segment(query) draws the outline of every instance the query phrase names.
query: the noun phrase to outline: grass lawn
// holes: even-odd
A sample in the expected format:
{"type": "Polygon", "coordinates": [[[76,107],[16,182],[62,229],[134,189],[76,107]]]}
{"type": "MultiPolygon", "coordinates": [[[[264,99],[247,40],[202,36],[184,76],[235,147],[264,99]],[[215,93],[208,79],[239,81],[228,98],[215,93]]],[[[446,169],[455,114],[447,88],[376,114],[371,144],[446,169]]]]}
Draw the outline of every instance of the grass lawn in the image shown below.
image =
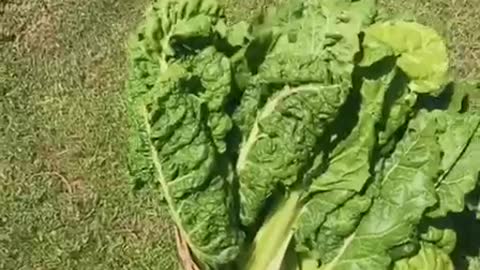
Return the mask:
{"type": "MultiPolygon", "coordinates": [[[[144,190],[137,195],[131,191],[125,166],[126,124],[123,90],[126,71],[126,38],[139,20],[148,0],[0,0],[0,270],[93,269],[174,269],[175,256],[168,218],[161,206],[154,191],[144,190]]],[[[480,0],[451,0],[411,1],[381,0],[390,13],[412,11],[422,22],[432,25],[447,37],[452,50],[453,67],[458,76],[472,78],[480,75],[480,31],[476,30],[480,17],[480,0]]],[[[257,7],[268,4],[269,0],[229,0],[229,16],[236,19],[253,14],[257,7]]]]}

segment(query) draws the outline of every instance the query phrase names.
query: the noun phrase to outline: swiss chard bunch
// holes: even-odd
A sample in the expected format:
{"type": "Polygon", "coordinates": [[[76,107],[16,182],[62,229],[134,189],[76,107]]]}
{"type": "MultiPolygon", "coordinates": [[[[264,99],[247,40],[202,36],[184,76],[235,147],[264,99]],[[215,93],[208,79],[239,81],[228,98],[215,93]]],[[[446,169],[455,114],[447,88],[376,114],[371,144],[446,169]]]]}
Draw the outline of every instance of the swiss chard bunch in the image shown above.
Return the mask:
{"type": "Polygon", "coordinates": [[[129,111],[132,127],[130,159],[130,172],[137,183],[157,182],[173,219],[201,269],[276,270],[418,269],[429,270],[453,269],[451,254],[457,245],[453,213],[467,211],[465,197],[473,191],[478,183],[480,150],[480,114],[469,107],[468,94],[479,89],[478,85],[450,81],[447,48],[443,40],[434,30],[414,22],[378,19],[375,0],[326,0],[290,1],[266,12],[254,23],[241,22],[231,26],[225,19],[222,7],[213,0],[165,0],[154,2],[131,44],[131,74],[128,87],[129,111]]]}

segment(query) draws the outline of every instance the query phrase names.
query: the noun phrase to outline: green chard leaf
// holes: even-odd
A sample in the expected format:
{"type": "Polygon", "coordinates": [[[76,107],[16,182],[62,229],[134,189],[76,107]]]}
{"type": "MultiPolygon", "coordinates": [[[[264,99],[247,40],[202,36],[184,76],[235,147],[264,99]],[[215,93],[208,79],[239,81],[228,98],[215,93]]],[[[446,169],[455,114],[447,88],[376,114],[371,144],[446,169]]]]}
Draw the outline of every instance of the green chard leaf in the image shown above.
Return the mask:
{"type": "Polygon", "coordinates": [[[243,143],[240,150],[236,168],[239,177],[241,210],[241,218],[244,225],[250,225],[255,222],[264,203],[273,193],[278,185],[289,187],[297,183],[299,174],[308,163],[318,139],[324,134],[326,127],[336,116],[348,93],[348,89],[344,89],[339,85],[331,85],[327,86],[314,84],[295,87],[286,87],[272,96],[259,112],[247,138],[243,143]]]}
{"type": "Polygon", "coordinates": [[[430,244],[422,244],[420,250],[418,254],[412,257],[403,259],[396,262],[392,270],[455,270],[454,266],[448,254],[443,251],[435,246],[430,244]]]}
{"type": "Polygon", "coordinates": [[[241,125],[244,136],[236,170],[240,178],[241,219],[246,226],[253,223],[267,198],[271,196],[279,184],[287,188],[306,179],[297,175],[308,167],[318,140],[323,136],[326,128],[336,117],[337,111],[344,102],[348,94],[355,55],[359,52],[359,35],[361,27],[370,23],[375,15],[374,1],[318,1],[314,0],[301,3],[293,1],[276,10],[277,16],[268,16],[255,33],[250,50],[258,50],[259,44],[268,49],[263,60],[258,66],[258,73],[252,79],[244,94],[235,118],[241,125]],[[316,95],[310,90],[304,92],[310,82],[320,89],[325,88],[316,95]],[[276,110],[277,103],[288,110],[276,110]],[[274,90],[279,85],[286,85],[283,90],[274,90]],[[283,155],[283,159],[275,158],[280,151],[283,155]],[[297,131],[304,129],[298,136],[297,131]],[[330,90],[324,84],[331,85],[330,90]],[[286,106],[281,103],[293,103],[286,106]],[[295,93],[291,98],[289,92],[295,93]],[[270,98],[264,98],[270,94],[270,98]],[[333,97],[340,102],[334,101],[333,97]],[[332,100],[335,105],[331,106],[332,100]]]}
{"type": "Polygon", "coordinates": [[[453,225],[450,219],[446,219],[451,224],[440,224],[443,226],[441,227],[429,224],[426,231],[421,234],[421,240],[424,242],[429,243],[434,245],[438,248],[442,250],[447,254],[449,254],[453,252],[455,248],[457,237],[456,232],[452,229],[453,225]]]}
{"type": "Polygon", "coordinates": [[[194,57],[190,64],[194,74],[193,80],[200,85],[197,86],[203,88],[200,97],[207,106],[209,112],[208,117],[208,124],[211,130],[211,134],[214,140],[218,151],[222,153],[226,151],[226,144],[225,139],[228,132],[232,129],[233,125],[231,118],[226,112],[228,98],[231,92],[231,69],[230,60],[222,54],[216,51],[213,47],[209,47],[194,57]]]}
{"type": "Polygon", "coordinates": [[[206,105],[202,98],[196,95],[199,90],[197,84],[191,82],[192,75],[181,66],[172,64],[166,72],[160,76],[154,91],[144,98],[144,103],[137,108],[142,111],[144,122],[144,127],[148,136],[151,155],[151,159],[154,165],[156,179],[159,183],[173,219],[186,239],[195,255],[205,263],[214,265],[227,263],[231,261],[238,255],[241,236],[236,229],[232,198],[229,189],[229,179],[232,173],[231,168],[225,163],[217,150],[208,125],[205,112],[202,108],[206,105]]]}
{"type": "Polygon", "coordinates": [[[479,82],[449,82],[446,42],[432,29],[414,22],[378,19],[375,0],[289,0],[272,8],[255,23],[242,22],[231,24],[225,20],[222,7],[214,0],[154,0],[144,22],[133,37],[130,48],[130,77],[128,81],[128,113],[132,134],[130,138],[129,169],[137,187],[150,183],[159,186],[172,218],[201,270],[345,270],[366,269],[370,270],[405,269],[451,270],[458,245],[463,238],[451,213],[478,211],[480,140],[480,116],[471,98],[480,92],[479,82]]]}
{"type": "Polygon", "coordinates": [[[364,269],[386,269],[392,262],[388,252],[392,248],[408,244],[425,210],[436,203],[434,184],[434,178],[440,162],[440,152],[435,139],[435,122],[431,115],[424,112],[411,122],[404,138],[400,141],[391,157],[386,160],[384,169],[382,173],[379,197],[375,198],[369,212],[363,217],[355,231],[345,238],[342,246],[337,249],[335,257],[329,261],[322,262],[321,270],[364,269]]]}
{"type": "Polygon", "coordinates": [[[382,129],[378,135],[379,144],[384,146],[391,141],[395,133],[405,125],[412,116],[414,112],[414,107],[418,98],[417,94],[411,91],[408,87],[408,79],[402,71],[397,69],[395,72],[395,77],[390,85],[385,102],[387,105],[385,106],[384,117],[382,120],[382,129]]]}
{"type": "MultiPolygon", "coordinates": [[[[371,174],[373,159],[373,154],[376,143],[376,124],[381,120],[385,95],[394,73],[392,72],[383,75],[379,78],[361,78],[360,99],[366,101],[361,104],[359,113],[358,122],[349,135],[334,148],[329,158],[326,171],[313,179],[308,191],[311,195],[311,199],[304,207],[298,221],[298,228],[296,232],[297,250],[304,252],[310,252],[310,256],[325,259],[336,244],[341,246],[342,238],[348,235],[346,227],[353,231],[362,214],[370,207],[370,199],[365,196],[357,196],[369,179],[374,176],[371,174]],[[328,242],[332,242],[329,247],[328,242]]],[[[345,121],[341,120],[338,125],[345,125],[345,121]]],[[[349,113],[344,117],[352,117],[349,113]]]]}
{"type": "MultiPolygon", "coordinates": [[[[321,192],[312,197],[303,207],[299,215],[295,231],[296,247],[296,251],[306,255],[309,259],[314,259],[317,263],[324,255],[322,251],[328,247],[323,247],[324,241],[326,237],[323,234],[324,228],[320,233],[320,230],[329,216],[342,206],[345,202],[355,196],[354,191],[342,190],[333,190],[329,191],[321,192]]],[[[335,241],[337,237],[331,241],[335,241]]]]}
{"type": "Polygon", "coordinates": [[[469,113],[462,114],[443,111],[435,111],[439,128],[443,132],[438,135],[438,141],[443,153],[441,169],[442,173],[436,184],[436,188],[439,199],[439,205],[427,214],[432,218],[445,216],[450,212],[460,212],[464,210],[465,206],[465,197],[469,193],[476,187],[480,170],[478,163],[478,159],[480,156],[480,115],[469,113]]]}
{"type": "MultiPolygon", "coordinates": [[[[137,32],[130,39],[130,74],[127,87],[128,115],[132,135],[129,139],[129,151],[128,160],[129,170],[135,185],[141,186],[153,181],[154,170],[148,145],[148,138],[138,106],[143,103],[143,98],[156,89],[153,89],[160,75],[168,69],[170,62],[177,61],[182,55],[190,53],[199,39],[204,39],[213,33],[214,24],[221,19],[222,10],[215,0],[168,0],[164,1],[155,1],[148,9],[145,20],[138,28],[137,32]]],[[[224,126],[220,123],[216,123],[220,127],[224,126]]],[[[218,133],[222,133],[219,127],[218,133]]],[[[211,79],[204,76],[207,80],[211,79]]]]}
{"type": "Polygon", "coordinates": [[[448,82],[449,76],[448,69],[449,67],[447,49],[443,40],[433,29],[414,22],[394,21],[388,21],[386,22],[376,23],[365,29],[365,35],[363,43],[365,50],[361,65],[368,66],[388,56],[393,56],[397,57],[397,65],[410,79],[409,87],[413,92],[420,93],[431,93],[439,90],[448,82]]]}
{"type": "MultiPolygon", "coordinates": [[[[394,73],[391,72],[379,78],[371,79],[367,78],[363,78],[362,85],[360,91],[360,99],[365,101],[361,103],[357,124],[346,138],[340,142],[330,155],[329,160],[329,165],[326,172],[313,180],[309,190],[311,192],[322,191],[336,189],[343,189],[358,192],[362,189],[366,181],[371,177],[370,166],[376,141],[376,124],[381,120],[383,109],[385,95],[394,73]]],[[[343,120],[338,125],[344,125],[343,120]]]]}
{"type": "Polygon", "coordinates": [[[265,58],[258,71],[260,77],[270,83],[305,83],[314,82],[325,83],[350,82],[354,58],[360,50],[358,36],[363,26],[370,24],[375,15],[375,0],[352,1],[340,0],[328,1],[310,0],[308,1],[289,1],[287,5],[274,11],[278,15],[267,17],[266,22],[261,26],[256,38],[260,40],[270,40],[270,46],[265,58]]]}
{"type": "Polygon", "coordinates": [[[216,25],[222,18],[222,10],[215,0],[168,0],[154,2],[148,12],[146,21],[139,29],[131,44],[131,74],[128,86],[129,116],[133,130],[129,160],[131,176],[138,182],[157,182],[161,188],[163,197],[168,205],[172,219],[202,267],[217,267],[230,263],[238,256],[243,235],[238,228],[236,210],[231,185],[234,173],[233,168],[224,158],[226,148],[225,137],[232,127],[232,122],[225,109],[231,90],[231,64],[229,59],[215,47],[216,25]]]}
{"type": "Polygon", "coordinates": [[[432,29],[413,22],[395,21],[387,21],[374,24],[365,29],[363,43],[363,55],[360,65],[366,67],[371,66],[389,57],[394,57],[399,70],[395,70],[396,74],[386,98],[386,117],[383,124],[384,128],[379,135],[379,143],[384,146],[392,137],[408,120],[413,112],[419,93],[437,93],[448,81],[448,71],[449,61],[445,41],[432,29]]]}

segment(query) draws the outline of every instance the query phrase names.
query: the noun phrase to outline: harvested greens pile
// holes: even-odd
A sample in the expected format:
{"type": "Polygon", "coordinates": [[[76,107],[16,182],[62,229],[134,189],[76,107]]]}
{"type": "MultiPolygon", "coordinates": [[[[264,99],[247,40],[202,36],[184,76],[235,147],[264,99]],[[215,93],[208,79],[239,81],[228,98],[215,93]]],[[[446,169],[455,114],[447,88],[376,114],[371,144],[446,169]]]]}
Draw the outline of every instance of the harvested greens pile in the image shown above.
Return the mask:
{"type": "Polygon", "coordinates": [[[453,81],[449,73],[447,49],[443,39],[434,30],[414,22],[385,19],[377,14],[376,0],[326,0],[288,1],[282,6],[270,9],[253,22],[242,22],[232,25],[226,22],[222,8],[215,0],[160,0],[153,3],[131,44],[131,75],[128,88],[130,117],[132,126],[130,171],[137,184],[157,183],[173,220],[189,246],[197,264],[203,269],[236,270],[357,270],[397,269],[446,270],[454,268],[453,257],[468,260],[459,251],[457,218],[461,215],[474,218],[478,203],[471,194],[475,193],[480,169],[480,114],[471,108],[468,94],[479,89],[479,84],[453,81]]]}

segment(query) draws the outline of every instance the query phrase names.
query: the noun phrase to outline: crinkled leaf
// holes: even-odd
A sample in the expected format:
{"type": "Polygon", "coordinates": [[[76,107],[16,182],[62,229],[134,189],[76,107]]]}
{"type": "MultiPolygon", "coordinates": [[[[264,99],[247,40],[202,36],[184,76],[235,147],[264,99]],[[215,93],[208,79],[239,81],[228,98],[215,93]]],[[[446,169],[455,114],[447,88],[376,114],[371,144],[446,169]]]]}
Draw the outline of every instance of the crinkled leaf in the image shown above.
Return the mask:
{"type": "Polygon", "coordinates": [[[436,202],[434,186],[434,177],[439,165],[440,153],[435,138],[435,120],[427,113],[423,113],[411,123],[404,137],[398,144],[393,154],[386,162],[382,173],[380,195],[374,201],[370,210],[361,220],[356,230],[344,238],[342,246],[337,249],[335,257],[329,261],[325,262],[320,269],[324,270],[361,269],[386,269],[391,262],[388,251],[392,248],[409,243],[412,239],[412,235],[425,210],[436,202]]]}
{"type": "Polygon", "coordinates": [[[155,176],[161,187],[173,219],[186,239],[195,254],[205,263],[218,264],[226,263],[234,259],[239,251],[240,237],[234,223],[232,197],[228,190],[230,170],[216,150],[215,144],[208,127],[203,109],[204,103],[196,94],[199,86],[191,83],[191,74],[179,66],[172,65],[159,79],[154,91],[144,99],[144,103],[137,108],[142,111],[146,133],[148,135],[152,161],[155,168],[155,176]]]}
{"type": "Polygon", "coordinates": [[[193,48],[191,42],[195,43],[195,40],[208,38],[213,32],[214,23],[221,19],[222,10],[215,0],[166,0],[164,1],[155,1],[150,7],[146,14],[146,18],[131,39],[130,48],[130,76],[128,82],[128,113],[130,126],[132,131],[129,140],[129,170],[136,185],[140,186],[150,182],[153,178],[154,172],[150,156],[150,152],[141,114],[138,109],[138,104],[142,104],[144,96],[150,94],[160,75],[168,69],[169,63],[193,48]],[[183,45],[178,47],[179,43],[183,45]]]}
{"type": "Polygon", "coordinates": [[[264,28],[257,35],[257,39],[270,40],[270,48],[264,60],[259,69],[259,75],[268,82],[316,82],[345,81],[349,82],[353,67],[354,56],[360,50],[358,34],[363,26],[371,23],[375,14],[375,0],[349,1],[343,0],[325,1],[313,0],[311,1],[288,1],[288,4],[279,10],[275,10],[275,15],[267,18],[264,28]]]}
{"type": "Polygon", "coordinates": [[[194,57],[190,63],[190,68],[193,72],[192,83],[197,83],[201,90],[199,96],[207,106],[209,112],[208,117],[208,124],[211,130],[211,134],[214,140],[218,151],[222,153],[226,151],[226,145],[225,138],[227,134],[231,129],[233,125],[230,117],[226,112],[227,103],[231,90],[231,68],[229,59],[222,54],[216,51],[213,47],[209,47],[194,57]]]}
{"type": "Polygon", "coordinates": [[[141,25],[137,35],[136,41],[141,44],[145,57],[153,58],[163,71],[168,65],[168,60],[172,57],[176,57],[194,49],[204,42],[198,42],[204,39],[211,39],[215,24],[220,18],[223,11],[215,0],[163,0],[154,2],[147,13],[145,23],[141,25]]]}
{"type": "Polygon", "coordinates": [[[454,270],[454,266],[448,254],[443,251],[435,246],[430,244],[422,244],[422,245],[418,254],[412,257],[403,259],[398,261],[394,264],[393,270],[454,270]]]}
{"type": "Polygon", "coordinates": [[[374,24],[364,30],[365,35],[363,43],[364,55],[361,65],[368,66],[386,57],[391,56],[398,57],[397,64],[407,75],[410,80],[409,86],[412,91],[419,93],[427,93],[437,91],[447,83],[448,79],[448,57],[446,45],[442,37],[438,35],[436,31],[426,26],[414,22],[394,21],[387,21],[374,24]]]}
{"type": "Polygon", "coordinates": [[[348,89],[344,89],[339,85],[333,85],[327,86],[314,84],[297,87],[286,87],[272,96],[259,112],[246,140],[242,144],[236,166],[240,185],[241,219],[244,224],[249,225],[255,221],[263,204],[273,193],[278,184],[287,188],[297,182],[299,174],[308,163],[318,139],[322,136],[327,126],[336,116],[348,93],[348,89]]]}
{"type": "Polygon", "coordinates": [[[236,125],[239,129],[242,138],[238,138],[242,141],[247,140],[247,137],[256,120],[257,114],[260,109],[264,106],[266,101],[271,94],[273,90],[268,87],[268,85],[259,83],[257,84],[256,78],[253,78],[251,82],[247,84],[246,88],[243,93],[240,103],[236,109],[232,117],[236,125]]]}
{"type": "Polygon", "coordinates": [[[442,250],[448,255],[454,251],[457,239],[456,232],[451,228],[453,224],[443,224],[446,228],[441,228],[434,226],[428,226],[427,231],[421,234],[422,241],[430,243],[434,245],[438,248],[442,250]]]}
{"type": "MultiPolygon", "coordinates": [[[[479,152],[478,131],[480,119],[467,101],[476,84],[455,85],[448,105],[426,104],[443,100],[449,90],[434,99],[424,94],[437,94],[448,81],[448,65],[445,44],[433,30],[415,23],[396,21],[379,22],[369,27],[376,15],[375,0],[331,0],[291,1],[262,18],[262,23],[251,26],[244,22],[231,26],[223,20],[223,11],[214,0],[167,0],[154,2],[131,47],[132,75],[129,84],[129,117],[136,134],[131,139],[130,170],[136,179],[157,181],[174,220],[201,266],[223,269],[234,265],[245,270],[292,268],[297,264],[313,269],[404,269],[437,269],[431,260],[450,266],[447,254],[453,250],[456,234],[448,227],[434,227],[425,215],[436,217],[463,210],[465,197],[478,183],[478,171],[474,163],[479,152]],[[422,106],[432,111],[418,111],[422,106]],[[244,244],[243,229],[248,235],[244,244]]],[[[478,205],[476,201],[469,206],[474,210],[478,205]]]]}

